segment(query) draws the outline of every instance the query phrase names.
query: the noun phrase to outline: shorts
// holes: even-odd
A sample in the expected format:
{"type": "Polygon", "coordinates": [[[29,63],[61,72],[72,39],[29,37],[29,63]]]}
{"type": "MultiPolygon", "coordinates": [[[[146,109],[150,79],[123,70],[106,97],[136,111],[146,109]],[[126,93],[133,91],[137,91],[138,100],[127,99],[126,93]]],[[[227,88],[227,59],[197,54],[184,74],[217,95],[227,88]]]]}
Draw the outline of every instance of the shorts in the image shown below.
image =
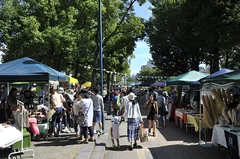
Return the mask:
{"type": "Polygon", "coordinates": [[[94,112],[93,117],[93,121],[94,123],[99,122],[101,122],[101,118],[102,116],[101,111],[94,111],[93,114],[94,112]]]}

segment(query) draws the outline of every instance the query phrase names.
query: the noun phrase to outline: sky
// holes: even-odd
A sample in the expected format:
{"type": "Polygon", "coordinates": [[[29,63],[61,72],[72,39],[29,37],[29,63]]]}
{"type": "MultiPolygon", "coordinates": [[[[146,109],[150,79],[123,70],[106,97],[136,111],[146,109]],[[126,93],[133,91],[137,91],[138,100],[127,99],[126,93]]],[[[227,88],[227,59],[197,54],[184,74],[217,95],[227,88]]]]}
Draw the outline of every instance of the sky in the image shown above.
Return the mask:
{"type": "MultiPolygon", "coordinates": [[[[134,52],[135,58],[131,60],[131,66],[130,64],[131,74],[135,74],[139,72],[141,68],[142,65],[146,65],[148,60],[151,59],[151,54],[149,52],[149,48],[146,42],[142,41],[140,41],[135,44],[137,44],[135,49],[134,52]]],[[[134,8],[137,16],[147,19],[149,19],[151,16],[151,10],[149,10],[149,6],[150,8],[151,6],[150,2],[146,2],[145,4],[141,6],[137,3],[134,4],[134,8]]]]}

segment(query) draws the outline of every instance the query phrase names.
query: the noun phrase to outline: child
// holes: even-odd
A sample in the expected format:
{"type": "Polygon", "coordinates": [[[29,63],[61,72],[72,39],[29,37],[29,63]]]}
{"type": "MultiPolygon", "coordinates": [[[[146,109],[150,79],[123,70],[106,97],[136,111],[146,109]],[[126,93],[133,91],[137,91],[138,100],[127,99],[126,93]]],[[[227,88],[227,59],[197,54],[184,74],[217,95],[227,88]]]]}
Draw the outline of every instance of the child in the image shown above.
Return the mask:
{"type": "Polygon", "coordinates": [[[117,142],[117,146],[118,148],[120,147],[119,140],[120,135],[119,134],[119,127],[121,123],[119,118],[118,116],[114,116],[112,120],[112,126],[110,130],[112,141],[112,145],[113,143],[112,147],[115,148],[116,146],[114,140],[115,138],[117,142]]]}

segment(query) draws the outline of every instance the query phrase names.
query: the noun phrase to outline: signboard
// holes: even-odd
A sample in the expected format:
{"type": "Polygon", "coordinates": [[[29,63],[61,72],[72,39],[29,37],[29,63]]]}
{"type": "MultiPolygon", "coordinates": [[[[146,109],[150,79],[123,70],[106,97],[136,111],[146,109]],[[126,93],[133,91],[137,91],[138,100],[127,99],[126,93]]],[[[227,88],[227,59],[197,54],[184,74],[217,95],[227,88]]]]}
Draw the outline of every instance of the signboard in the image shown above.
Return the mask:
{"type": "Polygon", "coordinates": [[[225,130],[224,132],[227,146],[228,150],[228,154],[231,159],[239,159],[239,155],[238,142],[238,136],[232,133],[225,130]]]}

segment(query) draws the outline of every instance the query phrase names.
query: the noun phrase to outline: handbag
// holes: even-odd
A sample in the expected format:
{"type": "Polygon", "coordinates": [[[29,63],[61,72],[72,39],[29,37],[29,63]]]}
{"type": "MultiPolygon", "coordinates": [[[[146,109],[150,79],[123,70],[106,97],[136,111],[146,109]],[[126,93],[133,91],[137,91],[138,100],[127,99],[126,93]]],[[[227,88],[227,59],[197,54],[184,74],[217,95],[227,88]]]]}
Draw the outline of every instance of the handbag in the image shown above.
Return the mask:
{"type": "Polygon", "coordinates": [[[86,114],[88,114],[88,112],[91,106],[92,101],[91,100],[90,105],[85,115],[83,112],[79,112],[78,119],[78,123],[81,127],[85,126],[87,118],[86,120],[86,114]]]}
{"type": "Polygon", "coordinates": [[[142,123],[140,126],[140,142],[144,142],[148,141],[148,130],[144,128],[144,126],[142,123]]]}

